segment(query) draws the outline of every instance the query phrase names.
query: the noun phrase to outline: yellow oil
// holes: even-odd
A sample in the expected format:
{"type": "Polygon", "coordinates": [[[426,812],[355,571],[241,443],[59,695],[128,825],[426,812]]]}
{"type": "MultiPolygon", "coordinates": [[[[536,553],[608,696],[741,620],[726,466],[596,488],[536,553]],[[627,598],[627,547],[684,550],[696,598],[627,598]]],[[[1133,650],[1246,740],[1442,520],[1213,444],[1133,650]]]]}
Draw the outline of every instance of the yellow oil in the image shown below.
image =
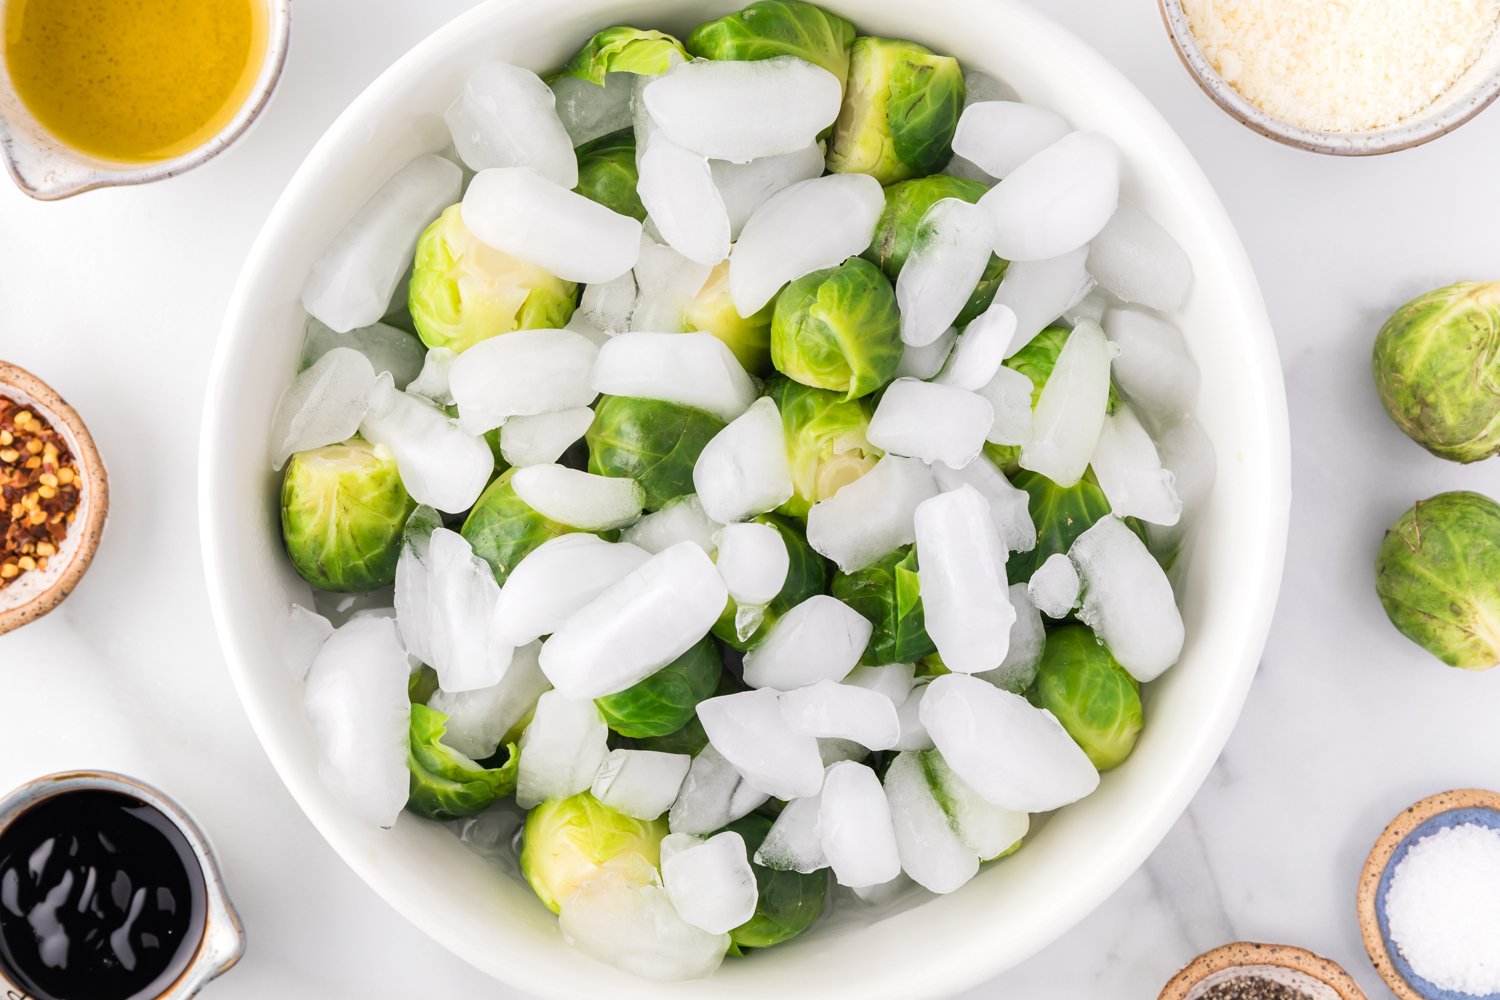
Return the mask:
{"type": "Polygon", "coordinates": [[[265,0],[0,0],[4,13],[4,63],[13,87],[31,114],[61,142],[85,154],[115,162],[149,162],[173,158],[204,144],[230,121],[246,101],[265,58],[268,18],[265,0]]]}

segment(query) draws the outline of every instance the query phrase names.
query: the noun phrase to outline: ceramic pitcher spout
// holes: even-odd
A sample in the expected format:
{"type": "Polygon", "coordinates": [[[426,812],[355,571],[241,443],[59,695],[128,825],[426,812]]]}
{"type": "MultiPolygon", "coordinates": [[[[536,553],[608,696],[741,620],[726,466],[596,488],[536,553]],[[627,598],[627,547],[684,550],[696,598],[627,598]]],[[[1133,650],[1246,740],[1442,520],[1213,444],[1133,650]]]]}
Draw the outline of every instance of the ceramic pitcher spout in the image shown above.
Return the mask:
{"type": "Polygon", "coordinates": [[[60,200],[95,188],[126,182],[110,176],[110,171],[88,163],[81,157],[42,136],[36,135],[27,120],[0,114],[0,156],[4,161],[6,169],[19,188],[28,196],[43,201],[60,200]]]}

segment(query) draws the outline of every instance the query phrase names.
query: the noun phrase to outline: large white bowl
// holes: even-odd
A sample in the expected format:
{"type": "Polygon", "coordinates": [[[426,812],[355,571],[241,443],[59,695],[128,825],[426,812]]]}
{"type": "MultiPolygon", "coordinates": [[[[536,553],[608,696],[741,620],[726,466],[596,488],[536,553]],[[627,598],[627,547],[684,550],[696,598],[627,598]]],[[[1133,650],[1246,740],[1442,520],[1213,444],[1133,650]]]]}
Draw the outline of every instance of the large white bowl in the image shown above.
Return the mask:
{"type": "Polygon", "coordinates": [[[1079,127],[1106,131],[1125,153],[1127,195],[1166,225],[1191,255],[1198,275],[1191,300],[1178,316],[1203,370],[1202,419],[1219,455],[1218,484],[1179,576],[1188,637],[1184,658],[1147,695],[1148,724],[1133,758],[1106,778],[1097,794],[1053,817],[1018,855],[987,869],[967,887],[855,932],[846,927],[817,933],[725,967],[710,981],[667,985],[641,982],[571,951],[527,887],[495,872],[441,827],[407,816],[388,833],[368,828],[320,785],[298,685],[282,665],[279,641],[289,603],[309,594],[282,554],[277,527],[277,478],[267,470],[268,430],[274,404],[295,369],[305,319],[298,298],[310,264],[331,236],[391,172],[414,155],[446,144],[439,116],[473,65],[497,55],[542,72],[563,62],[591,31],[617,22],[679,30],[742,5],[736,0],[508,0],[485,5],[457,19],[409,52],[355,101],[311,153],[275,208],[247,262],[223,330],[207,396],[201,471],[202,542],[211,601],[230,670],[258,736],[290,791],[331,845],[391,906],[473,965],[536,995],[560,998],[762,998],[774,996],[908,1000],[952,994],[1000,972],[1042,948],[1096,907],[1137,868],[1183,811],[1228,738],[1256,668],[1271,617],[1284,554],[1290,492],[1287,416],[1275,345],[1250,264],[1220,202],[1182,143],[1144,97],[1096,53],[1053,23],[1014,0],[826,0],[867,32],[914,38],[1006,79],[1027,100],[1058,110],[1079,127]]]}

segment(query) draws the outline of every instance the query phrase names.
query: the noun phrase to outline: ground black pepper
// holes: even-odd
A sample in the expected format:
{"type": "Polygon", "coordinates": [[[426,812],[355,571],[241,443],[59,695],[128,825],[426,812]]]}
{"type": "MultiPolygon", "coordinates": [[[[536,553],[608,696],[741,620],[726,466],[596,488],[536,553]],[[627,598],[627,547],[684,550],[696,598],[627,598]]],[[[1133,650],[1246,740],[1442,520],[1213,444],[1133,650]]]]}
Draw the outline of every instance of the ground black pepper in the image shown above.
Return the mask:
{"type": "Polygon", "coordinates": [[[1214,985],[1201,995],[1201,1000],[1314,1000],[1311,996],[1303,991],[1260,976],[1243,976],[1214,985]]]}
{"type": "Polygon", "coordinates": [[[56,555],[74,519],[80,500],[81,475],[64,439],[41,417],[9,397],[0,396],[0,590],[29,572],[46,569],[49,559],[56,555]]]}

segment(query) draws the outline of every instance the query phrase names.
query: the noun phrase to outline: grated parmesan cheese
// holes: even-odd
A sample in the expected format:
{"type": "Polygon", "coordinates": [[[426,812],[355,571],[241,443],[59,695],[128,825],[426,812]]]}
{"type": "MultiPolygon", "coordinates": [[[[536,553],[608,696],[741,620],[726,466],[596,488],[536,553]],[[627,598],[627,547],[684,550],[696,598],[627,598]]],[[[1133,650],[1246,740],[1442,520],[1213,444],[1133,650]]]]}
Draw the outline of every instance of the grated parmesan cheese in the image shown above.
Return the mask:
{"type": "Polygon", "coordinates": [[[1500,0],[1183,0],[1191,29],[1206,57],[1224,79],[1252,103],[1280,119],[1314,129],[1338,132],[1364,131],[1393,125],[1427,108],[1485,53],[1500,21],[1500,0]]]}

